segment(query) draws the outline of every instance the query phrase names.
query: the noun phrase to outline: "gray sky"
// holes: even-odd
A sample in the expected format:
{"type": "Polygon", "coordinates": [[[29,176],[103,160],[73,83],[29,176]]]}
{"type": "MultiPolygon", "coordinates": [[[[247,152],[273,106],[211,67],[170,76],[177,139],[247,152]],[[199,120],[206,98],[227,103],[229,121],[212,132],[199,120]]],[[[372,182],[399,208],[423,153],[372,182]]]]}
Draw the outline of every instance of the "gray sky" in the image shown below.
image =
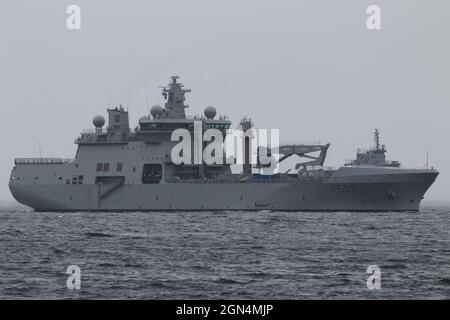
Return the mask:
{"type": "Polygon", "coordinates": [[[425,198],[440,200],[449,199],[450,179],[450,155],[448,134],[450,91],[450,2],[446,0],[370,0],[323,0],[293,1],[229,0],[113,1],[109,0],[33,1],[3,0],[0,4],[0,102],[2,111],[0,173],[0,200],[11,199],[7,184],[14,157],[39,157],[38,141],[44,156],[73,158],[76,148],[73,141],[82,129],[91,127],[92,116],[104,113],[109,99],[129,107],[133,128],[139,117],[147,113],[145,94],[151,104],[163,102],[158,86],[167,84],[169,76],[177,74],[192,91],[188,96],[189,114],[200,114],[206,105],[214,105],[220,114],[228,114],[235,123],[245,114],[252,117],[258,128],[280,128],[281,140],[320,140],[331,143],[326,166],[339,166],[347,159],[354,158],[356,149],[373,145],[373,128],[378,127],[388,148],[388,158],[401,161],[405,167],[423,167],[426,161],[426,152],[430,151],[430,163],[442,172],[425,198]],[[70,32],[66,27],[66,9],[69,4],[78,4],[82,11],[82,30],[70,32]],[[378,4],[382,11],[382,31],[369,31],[366,27],[366,9],[369,4],[378,4]]]}

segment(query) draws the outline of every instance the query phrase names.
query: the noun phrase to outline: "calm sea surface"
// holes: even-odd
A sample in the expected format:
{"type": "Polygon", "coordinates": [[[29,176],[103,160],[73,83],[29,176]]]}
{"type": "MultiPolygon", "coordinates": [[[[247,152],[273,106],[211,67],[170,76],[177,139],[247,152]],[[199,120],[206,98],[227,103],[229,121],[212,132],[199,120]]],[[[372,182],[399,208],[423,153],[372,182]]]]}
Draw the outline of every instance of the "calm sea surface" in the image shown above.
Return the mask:
{"type": "Polygon", "coordinates": [[[342,212],[335,213],[305,212],[211,212],[97,213],[82,212],[72,213],[36,213],[22,209],[0,209],[0,298],[87,299],[170,299],[236,299],[351,299],[410,299],[427,298],[450,299],[450,208],[436,206],[423,208],[421,213],[364,213],[342,212]],[[66,268],[70,265],[78,265],[81,269],[81,290],[68,290],[66,268]],[[381,270],[381,290],[368,290],[366,284],[368,276],[366,272],[369,265],[378,265],[381,270]]]}

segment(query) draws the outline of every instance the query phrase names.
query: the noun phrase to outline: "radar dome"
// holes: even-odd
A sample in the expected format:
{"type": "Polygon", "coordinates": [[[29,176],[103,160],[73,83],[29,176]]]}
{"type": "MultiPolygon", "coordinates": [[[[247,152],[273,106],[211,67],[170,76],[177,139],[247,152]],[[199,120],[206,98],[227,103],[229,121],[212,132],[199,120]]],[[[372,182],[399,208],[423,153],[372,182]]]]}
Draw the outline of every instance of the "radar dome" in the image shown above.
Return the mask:
{"type": "Polygon", "coordinates": [[[150,120],[150,117],[144,116],[142,117],[138,120],[139,125],[141,125],[143,123],[148,122],[146,121],[150,120]]]}
{"type": "Polygon", "coordinates": [[[162,115],[163,111],[163,108],[161,106],[157,105],[156,105],[151,108],[151,114],[154,118],[158,118],[162,115]]]}
{"type": "Polygon", "coordinates": [[[105,122],[105,118],[102,116],[98,115],[93,118],[93,124],[96,128],[100,128],[104,126],[105,122]]]}
{"type": "Polygon", "coordinates": [[[209,119],[213,119],[216,115],[217,113],[216,109],[212,106],[207,106],[209,107],[206,107],[204,111],[204,115],[209,119]]]}
{"type": "Polygon", "coordinates": [[[240,126],[243,131],[246,131],[252,128],[253,126],[253,124],[251,118],[247,117],[244,117],[240,122],[240,126]]]}

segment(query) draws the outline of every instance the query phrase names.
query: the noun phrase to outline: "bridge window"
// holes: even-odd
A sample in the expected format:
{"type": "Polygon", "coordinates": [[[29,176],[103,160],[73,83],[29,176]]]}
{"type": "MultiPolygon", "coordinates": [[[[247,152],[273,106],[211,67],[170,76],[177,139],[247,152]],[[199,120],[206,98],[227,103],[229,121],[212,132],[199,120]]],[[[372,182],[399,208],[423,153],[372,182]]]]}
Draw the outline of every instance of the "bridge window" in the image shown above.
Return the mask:
{"type": "Polygon", "coordinates": [[[108,172],[110,168],[110,164],[108,163],[97,163],[96,171],[99,172],[108,172]]]}
{"type": "Polygon", "coordinates": [[[162,165],[160,164],[145,164],[143,168],[142,177],[142,183],[145,184],[155,184],[160,183],[162,176],[162,165]]]}

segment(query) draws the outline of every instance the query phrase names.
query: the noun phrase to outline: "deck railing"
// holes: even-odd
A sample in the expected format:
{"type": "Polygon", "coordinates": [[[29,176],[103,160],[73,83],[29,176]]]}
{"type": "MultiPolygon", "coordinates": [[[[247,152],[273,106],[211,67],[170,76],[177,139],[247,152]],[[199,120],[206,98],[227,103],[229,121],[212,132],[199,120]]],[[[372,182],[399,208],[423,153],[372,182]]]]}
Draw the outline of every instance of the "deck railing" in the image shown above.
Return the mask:
{"type": "Polygon", "coordinates": [[[18,165],[36,165],[40,164],[44,165],[53,164],[63,164],[68,163],[73,161],[73,159],[52,158],[16,158],[15,160],[15,164],[18,165]]]}

